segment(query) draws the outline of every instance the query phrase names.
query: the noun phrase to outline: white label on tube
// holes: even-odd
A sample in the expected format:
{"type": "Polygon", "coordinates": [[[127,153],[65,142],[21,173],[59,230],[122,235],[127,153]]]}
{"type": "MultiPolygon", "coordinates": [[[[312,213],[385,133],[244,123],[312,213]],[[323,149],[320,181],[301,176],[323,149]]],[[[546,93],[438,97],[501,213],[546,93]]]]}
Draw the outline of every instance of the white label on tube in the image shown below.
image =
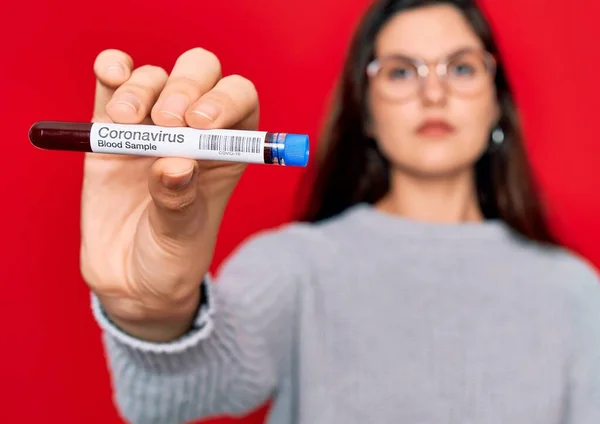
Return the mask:
{"type": "Polygon", "coordinates": [[[91,152],[164,157],[183,157],[201,160],[214,160],[253,163],[264,163],[264,147],[267,132],[236,130],[201,130],[188,127],[168,127],[149,125],[142,125],[103,123],[93,123],[90,135],[91,152]]]}

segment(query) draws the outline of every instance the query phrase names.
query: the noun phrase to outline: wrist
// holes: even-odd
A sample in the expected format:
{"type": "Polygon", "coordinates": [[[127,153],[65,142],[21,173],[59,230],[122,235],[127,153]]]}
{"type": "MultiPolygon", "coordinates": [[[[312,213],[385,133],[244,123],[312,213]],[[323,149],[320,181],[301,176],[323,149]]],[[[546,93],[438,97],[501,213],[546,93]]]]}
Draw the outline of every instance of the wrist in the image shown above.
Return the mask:
{"type": "Polygon", "coordinates": [[[125,299],[106,298],[101,295],[96,295],[108,319],[122,331],[140,340],[157,343],[167,343],[176,340],[191,330],[201,302],[201,291],[197,290],[194,294],[175,304],[149,306],[136,301],[125,299]]]}

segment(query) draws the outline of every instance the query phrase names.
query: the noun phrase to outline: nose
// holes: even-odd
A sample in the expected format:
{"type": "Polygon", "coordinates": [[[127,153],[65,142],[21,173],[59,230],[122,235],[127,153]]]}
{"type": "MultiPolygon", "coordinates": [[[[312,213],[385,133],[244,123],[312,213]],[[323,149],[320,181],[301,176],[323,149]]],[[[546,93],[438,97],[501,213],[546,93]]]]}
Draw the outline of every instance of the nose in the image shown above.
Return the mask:
{"type": "Polygon", "coordinates": [[[447,94],[445,85],[443,80],[441,76],[436,72],[428,72],[427,75],[422,78],[422,94],[423,100],[430,104],[438,105],[444,103],[446,99],[447,94]]]}

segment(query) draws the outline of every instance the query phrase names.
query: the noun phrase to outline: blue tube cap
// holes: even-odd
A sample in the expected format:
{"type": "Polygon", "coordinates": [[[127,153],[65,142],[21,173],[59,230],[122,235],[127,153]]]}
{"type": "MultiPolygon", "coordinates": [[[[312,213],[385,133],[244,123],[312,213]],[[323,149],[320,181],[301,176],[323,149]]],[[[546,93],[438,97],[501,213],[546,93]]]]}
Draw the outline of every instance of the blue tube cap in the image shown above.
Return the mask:
{"type": "Polygon", "coordinates": [[[286,166],[299,166],[304,167],[308,164],[310,145],[309,138],[307,135],[293,134],[287,134],[285,138],[285,144],[283,150],[283,158],[286,166]]]}

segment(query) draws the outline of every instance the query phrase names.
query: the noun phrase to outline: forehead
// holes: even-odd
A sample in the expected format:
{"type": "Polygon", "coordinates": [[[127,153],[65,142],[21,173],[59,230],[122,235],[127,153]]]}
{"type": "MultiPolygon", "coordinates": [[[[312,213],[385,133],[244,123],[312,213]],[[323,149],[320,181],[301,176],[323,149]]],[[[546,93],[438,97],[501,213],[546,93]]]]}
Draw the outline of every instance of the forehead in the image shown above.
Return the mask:
{"type": "Polygon", "coordinates": [[[433,59],[450,54],[460,49],[472,47],[477,48],[482,47],[482,43],[474,32],[469,23],[458,9],[450,5],[435,5],[401,12],[389,20],[380,32],[377,38],[375,48],[377,56],[400,53],[427,59],[433,59]]]}

